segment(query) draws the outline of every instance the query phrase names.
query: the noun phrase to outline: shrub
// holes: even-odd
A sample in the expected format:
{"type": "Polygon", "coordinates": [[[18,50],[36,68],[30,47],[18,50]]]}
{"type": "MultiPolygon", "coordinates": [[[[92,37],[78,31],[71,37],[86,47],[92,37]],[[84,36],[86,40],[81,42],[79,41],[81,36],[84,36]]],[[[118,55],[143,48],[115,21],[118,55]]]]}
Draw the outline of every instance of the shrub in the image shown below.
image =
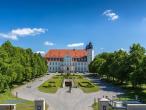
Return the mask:
{"type": "Polygon", "coordinates": [[[56,85],[54,84],[48,84],[48,87],[56,87],[56,85]]]}
{"type": "Polygon", "coordinates": [[[79,82],[79,85],[82,87],[90,88],[95,86],[93,85],[89,82],[79,82]]]}
{"type": "Polygon", "coordinates": [[[47,83],[55,83],[55,81],[50,81],[47,83]]]}

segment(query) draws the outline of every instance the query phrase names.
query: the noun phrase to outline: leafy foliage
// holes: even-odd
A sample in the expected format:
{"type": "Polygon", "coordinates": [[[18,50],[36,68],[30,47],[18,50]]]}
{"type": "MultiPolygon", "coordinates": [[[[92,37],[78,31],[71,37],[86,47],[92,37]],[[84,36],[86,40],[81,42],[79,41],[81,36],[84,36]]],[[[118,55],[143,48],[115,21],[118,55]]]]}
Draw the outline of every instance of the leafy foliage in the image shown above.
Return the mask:
{"type": "Polygon", "coordinates": [[[129,52],[127,52],[123,50],[119,50],[112,53],[105,53],[105,52],[98,55],[95,58],[90,64],[89,67],[89,71],[94,73],[98,73],[101,77],[106,77],[107,79],[115,81],[119,83],[127,83],[128,85],[129,81],[131,83],[133,87],[141,86],[141,85],[146,83],[146,72],[145,74],[146,68],[146,61],[145,48],[143,47],[139,44],[133,44],[130,48],[129,52]]]}
{"type": "Polygon", "coordinates": [[[18,83],[22,83],[24,81],[28,81],[36,77],[38,77],[45,74],[47,71],[47,63],[45,59],[39,54],[35,53],[33,53],[31,49],[25,49],[18,47],[14,47],[11,43],[10,41],[6,41],[6,42],[0,46],[0,83],[0,91],[4,91],[5,89],[10,88],[13,84],[18,83]]]}

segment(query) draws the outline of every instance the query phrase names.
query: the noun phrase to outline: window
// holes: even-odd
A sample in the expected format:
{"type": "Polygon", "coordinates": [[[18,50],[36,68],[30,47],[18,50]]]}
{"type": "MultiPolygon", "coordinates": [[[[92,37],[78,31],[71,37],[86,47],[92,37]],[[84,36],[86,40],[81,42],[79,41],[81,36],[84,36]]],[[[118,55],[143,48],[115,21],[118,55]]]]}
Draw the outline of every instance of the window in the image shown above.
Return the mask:
{"type": "Polygon", "coordinates": [[[79,58],[79,61],[81,61],[81,58],[79,58]]]}
{"type": "Polygon", "coordinates": [[[81,58],[81,62],[82,61],[85,59],[81,58]]]}
{"type": "Polygon", "coordinates": [[[78,66],[78,71],[80,71],[80,68],[78,66]]]}
{"type": "Polygon", "coordinates": [[[73,61],[76,61],[76,58],[73,58],[73,61]]]}

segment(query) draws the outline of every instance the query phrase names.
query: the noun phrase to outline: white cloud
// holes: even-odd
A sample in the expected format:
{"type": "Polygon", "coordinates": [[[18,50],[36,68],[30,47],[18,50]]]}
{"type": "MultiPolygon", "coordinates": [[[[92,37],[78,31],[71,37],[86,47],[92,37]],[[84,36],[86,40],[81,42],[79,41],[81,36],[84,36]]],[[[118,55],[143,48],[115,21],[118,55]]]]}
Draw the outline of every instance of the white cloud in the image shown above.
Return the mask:
{"type": "Polygon", "coordinates": [[[121,49],[117,49],[120,50],[128,52],[128,49],[123,48],[119,48],[121,49]]]}
{"type": "Polygon", "coordinates": [[[73,44],[68,44],[67,47],[80,47],[84,45],[84,43],[71,43],[73,44]]]}
{"type": "Polygon", "coordinates": [[[35,53],[39,53],[43,56],[44,56],[46,52],[44,51],[38,51],[35,53]]]}
{"type": "Polygon", "coordinates": [[[45,33],[46,29],[38,28],[31,28],[33,29],[29,28],[23,28],[21,29],[16,29],[11,31],[12,34],[14,35],[23,36],[32,35],[36,35],[41,33],[45,33]]]}
{"type": "Polygon", "coordinates": [[[125,50],[127,49],[121,48],[119,49],[118,50],[126,51],[125,50]]]}
{"type": "Polygon", "coordinates": [[[103,13],[104,16],[108,17],[108,20],[113,21],[117,20],[118,18],[119,20],[119,15],[118,15],[114,12],[112,11],[114,10],[105,10],[103,13]]]}
{"type": "Polygon", "coordinates": [[[14,29],[7,33],[0,33],[0,37],[8,39],[16,40],[20,37],[35,36],[39,34],[45,33],[47,30],[48,29],[38,28],[17,28],[19,29],[14,29]]]}
{"type": "Polygon", "coordinates": [[[0,33],[0,37],[7,39],[17,40],[18,39],[16,35],[13,35],[9,33],[10,34],[0,33]]]}
{"type": "Polygon", "coordinates": [[[54,44],[54,43],[49,41],[45,41],[44,44],[44,45],[49,46],[53,46],[54,44]]]}

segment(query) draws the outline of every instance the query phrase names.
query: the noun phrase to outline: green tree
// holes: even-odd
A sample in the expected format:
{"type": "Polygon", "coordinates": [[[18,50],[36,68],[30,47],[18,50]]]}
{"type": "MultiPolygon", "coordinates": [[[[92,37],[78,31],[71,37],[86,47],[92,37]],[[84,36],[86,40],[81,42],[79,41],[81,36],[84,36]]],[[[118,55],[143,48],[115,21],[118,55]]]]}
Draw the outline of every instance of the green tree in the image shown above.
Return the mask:
{"type": "Polygon", "coordinates": [[[140,83],[139,80],[137,80],[138,77],[140,72],[138,71],[141,71],[141,64],[143,60],[145,53],[145,48],[143,47],[139,44],[133,44],[130,48],[130,54],[128,59],[129,65],[128,71],[130,75],[130,80],[132,84],[133,87],[135,87],[140,83]]]}
{"type": "Polygon", "coordinates": [[[0,82],[1,80],[0,88],[0,92],[11,87],[14,83],[20,83],[24,81],[27,81],[40,76],[40,75],[44,75],[47,71],[48,66],[47,65],[46,59],[44,58],[39,54],[33,53],[31,49],[25,49],[18,47],[13,46],[10,41],[6,41],[6,42],[0,46],[0,82]]]}
{"type": "Polygon", "coordinates": [[[125,80],[127,83],[129,76],[127,69],[127,64],[126,66],[128,56],[127,52],[120,49],[120,50],[114,52],[114,57],[113,61],[111,65],[111,72],[112,72],[114,77],[116,78],[118,82],[123,83],[125,80]]]}

